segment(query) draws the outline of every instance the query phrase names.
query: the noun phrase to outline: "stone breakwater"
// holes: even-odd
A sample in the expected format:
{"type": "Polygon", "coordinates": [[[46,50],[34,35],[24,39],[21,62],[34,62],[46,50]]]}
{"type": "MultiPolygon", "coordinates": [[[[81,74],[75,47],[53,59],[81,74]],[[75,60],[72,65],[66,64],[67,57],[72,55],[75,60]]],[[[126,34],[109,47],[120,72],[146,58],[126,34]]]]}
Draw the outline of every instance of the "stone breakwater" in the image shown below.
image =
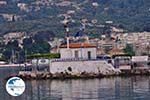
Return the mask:
{"type": "Polygon", "coordinates": [[[24,72],[26,71],[19,72],[19,74],[15,75],[22,78],[25,79],[30,80],[35,79],[39,80],[37,79],[79,79],[83,78],[85,79],[96,78],[100,78],[114,76],[125,76],[140,75],[150,75],[150,71],[148,70],[135,70],[125,71],[121,71],[117,69],[115,70],[111,70],[104,73],[98,72],[100,73],[89,73],[85,72],[79,73],[74,73],[76,74],[65,72],[66,73],[61,72],[63,73],[57,73],[53,74],[49,72],[24,72]]]}
{"type": "Polygon", "coordinates": [[[66,73],[68,72],[64,73],[58,73],[52,74],[48,72],[36,72],[38,73],[32,72],[18,72],[20,73],[16,76],[23,78],[24,79],[71,79],[86,78],[101,78],[105,76],[108,76],[119,75],[119,73],[108,74],[96,73],[98,74],[92,73],[88,73],[84,72],[76,74],[66,73]]]}

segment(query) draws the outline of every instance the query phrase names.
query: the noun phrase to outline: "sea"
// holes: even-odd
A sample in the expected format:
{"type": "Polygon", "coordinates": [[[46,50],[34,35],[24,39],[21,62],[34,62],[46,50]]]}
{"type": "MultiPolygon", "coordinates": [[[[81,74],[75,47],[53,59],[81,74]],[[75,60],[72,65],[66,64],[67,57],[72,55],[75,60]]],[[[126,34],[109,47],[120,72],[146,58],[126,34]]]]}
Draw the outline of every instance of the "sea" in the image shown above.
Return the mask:
{"type": "Polygon", "coordinates": [[[0,100],[150,100],[150,76],[141,76],[121,77],[113,77],[97,79],[77,79],[57,80],[25,80],[24,79],[26,88],[23,94],[17,97],[14,97],[8,94],[5,87],[6,87],[6,83],[7,79],[5,79],[9,76],[19,72],[20,68],[15,68],[9,67],[7,68],[0,68],[0,100]]]}

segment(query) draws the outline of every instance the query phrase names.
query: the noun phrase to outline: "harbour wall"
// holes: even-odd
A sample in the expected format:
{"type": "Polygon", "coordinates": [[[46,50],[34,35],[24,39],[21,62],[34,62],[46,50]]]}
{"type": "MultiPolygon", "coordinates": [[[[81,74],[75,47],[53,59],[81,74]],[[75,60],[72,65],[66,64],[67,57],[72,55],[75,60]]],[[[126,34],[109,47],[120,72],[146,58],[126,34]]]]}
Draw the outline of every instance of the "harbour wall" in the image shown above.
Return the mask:
{"type": "Polygon", "coordinates": [[[85,72],[88,73],[96,74],[100,73],[106,75],[111,74],[109,75],[116,73],[116,69],[114,69],[114,68],[110,63],[109,65],[106,61],[96,60],[81,60],[71,61],[67,60],[65,61],[51,61],[49,67],[49,72],[53,74],[60,73],[66,73],[66,72],[70,74],[80,74],[85,72]]]}

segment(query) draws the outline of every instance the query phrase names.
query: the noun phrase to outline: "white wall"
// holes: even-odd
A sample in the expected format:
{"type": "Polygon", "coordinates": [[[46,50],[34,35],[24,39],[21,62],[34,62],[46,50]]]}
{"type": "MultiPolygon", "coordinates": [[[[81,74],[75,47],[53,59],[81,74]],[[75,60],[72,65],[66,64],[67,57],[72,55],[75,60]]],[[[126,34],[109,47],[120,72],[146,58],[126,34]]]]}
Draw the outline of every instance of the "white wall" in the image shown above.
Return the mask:
{"type": "Polygon", "coordinates": [[[57,73],[66,72],[66,71],[73,74],[77,74],[82,72],[93,73],[97,73],[95,74],[99,73],[99,71],[104,74],[108,72],[108,71],[112,71],[108,73],[112,74],[110,73],[115,71],[113,70],[115,70],[113,66],[109,65],[106,61],[97,61],[99,60],[94,61],[88,60],[90,61],[66,61],[60,62],[62,61],[55,62],[51,62],[50,67],[50,72],[53,74],[57,73]],[[68,69],[68,67],[71,67],[72,71],[71,73],[68,69]]]}
{"type": "Polygon", "coordinates": [[[89,59],[88,58],[88,51],[92,52],[91,53],[91,59],[96,59],[96,48],[72,48],[74,49],[70,48],[72,49],[62,48],[60,49],[61,59],[71,58],[75,58],[75,51],[77,51],[78,49],[79,54],[79,58],[89,59]]]}
{"type": "Polygon", "coordinates": [[[72,50],[70,49],[64,48],[62,48],[60,49],[61,59],[72,58],[73,58],[72,55],[72,50]]]}

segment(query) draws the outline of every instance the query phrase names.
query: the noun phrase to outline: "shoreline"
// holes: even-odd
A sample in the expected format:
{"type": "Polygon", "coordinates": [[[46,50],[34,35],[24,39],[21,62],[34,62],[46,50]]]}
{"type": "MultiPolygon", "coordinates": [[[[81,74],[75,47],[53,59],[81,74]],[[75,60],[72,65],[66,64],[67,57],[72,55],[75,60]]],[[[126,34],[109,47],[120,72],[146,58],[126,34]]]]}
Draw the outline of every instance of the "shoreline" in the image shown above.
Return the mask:
{"type": "Polygon", "coordinates": [[[58,80],[73,79],[95,79],[95,78],[99,79],[103,78],[116,77],[124,77],[139,76],[150,76],[150,72],[146,71],[143,73],[144,72],[140,73],[136,73],[131,71],[129,72],[125,72],[110,74],[104,74],[106,75],[99,73],[98,74],[92,73],[88,73],[74,74],[75,75],[68,73],[60,73],[52,74],[48,72],[35,72],[37,73],[33,72],[19,72],[19,74],[13,75],[6,78],[7,79],[8,79],[15,76],[18,77],[19,77],[25,80],[46,80],[50,79],[53,80],[57,79],[58,80]]]}

